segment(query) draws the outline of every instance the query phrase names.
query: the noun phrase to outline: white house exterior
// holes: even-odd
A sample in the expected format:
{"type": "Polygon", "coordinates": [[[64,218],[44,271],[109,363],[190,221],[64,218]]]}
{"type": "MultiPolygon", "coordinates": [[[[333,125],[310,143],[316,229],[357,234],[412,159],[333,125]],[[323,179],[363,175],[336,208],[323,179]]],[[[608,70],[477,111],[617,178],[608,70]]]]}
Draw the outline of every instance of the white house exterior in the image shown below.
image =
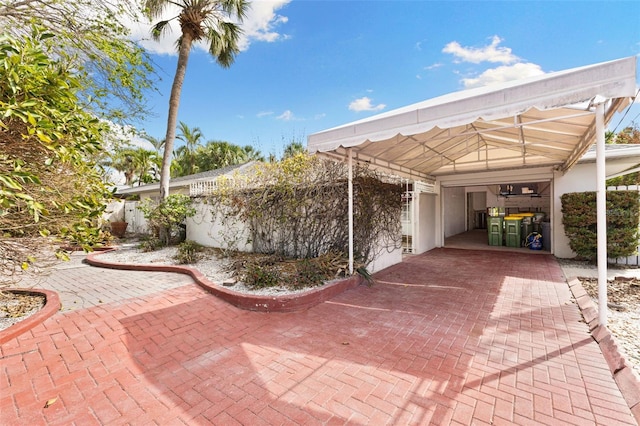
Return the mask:
{"type": "MultiPolygon", "coordinates": [[[[127,231],[135,233],[143,233],[147,231],[146,221],[142,213],[137,207],[139,201],[131,200],[127,200],[127,198],[137,198],[141,200],[149,198],[154,200],[158,200],[160,196],[160,183],[152,183],[144,185],[131,187],[119,188],[116,193],[123,201],[111,203],[107,208],[107,215],[106,220],[111,220],[116,219],[125,221],[129,224],[127,231]]],[[[251,172],[256,163],[255,160],[247,163],[239,165],[235,165],[182,177],[174,178],[170,179],[169,190],[169,195],[178,194],[190,195],[191,187],[214,182],[219,178],[232,179],[233,176],[251,172]]]]}
{"type": "MultiPolygon", "coordinates": [[[[636,56],[558,72],[497,85],[456,92],[309,135],[308,151],[346,162],[351,170],[354,162],[365,162],[373,167],[415,180],[435,184],[435,195],[421,193],[417,198],[417,205],[425,207],[417,213],[416,253],[443,246],[446,235],[464,230],[466,220],[455,214],[466,205],[465,188],[476,186],[549,182],[549,209],[551,213],[552,251],[564,255],[566,244],[561,239],[558,199],[563,191],[573,191],[571,171],[590,148],[596,146],[596,179],[598,224],[599,306],[606,306],[606,212],[605,127],[615,114],[629,105],[638,93],[636,78],[636,56]]],[[[606,325],[606,309],[600,309],[600,323],[606,325]]],[[[351,203],[352,191],[344,196],[351,203]]]]}

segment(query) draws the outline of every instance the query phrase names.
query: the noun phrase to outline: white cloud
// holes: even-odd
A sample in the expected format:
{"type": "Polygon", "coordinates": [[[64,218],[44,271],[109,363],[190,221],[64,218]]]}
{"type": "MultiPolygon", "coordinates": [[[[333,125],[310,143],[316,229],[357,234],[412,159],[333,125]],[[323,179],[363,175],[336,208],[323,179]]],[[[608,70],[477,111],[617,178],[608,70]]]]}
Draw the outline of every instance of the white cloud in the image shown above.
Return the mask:
{"type": "Polygon", "coordinates": [[[387,106],[384,104],[372,105],[370,97],[363,97],[352,101],[349,105],[349,110],[358,112],[363,111],[378,111],[383,109],[387,106]]]}
{"type": "Polygon", "coordinates": [[[528,77],[545,74],[539,65],[531,63],[516,63],[518,64],[500,66],[495,68],[486,70],[476,78],[463,78],[462,82],[465,88],[470,88],[491,85],[528,77]]]}
{"type": "Polygon", "coordinates": [[[266,117],[274,114],[273,113],[272,111],[262,111],[257,114],[257,117],[260,118],[266,117]]]}
{"type": "Polygon", "coordinates": [[[289,110],[285,110],[280,116],[276,117],[276,119],[284,121],[291,121],[295,119],[293,112],[289,110]]]}
{"type": "MultiPolygon", "coordinates": [[[[443,48],[442,52],[452,54],[455,58],[454,62],[465,62],[477,64],[488,62],[502,65],[484,71],[475,77],[470,77],[462,78],[461,81],[465,88],[481,87],[544,74],[542,68],[538,64],[523,62],[517,55],[513,54],[512,49],[508,47],[500,46],[503,41],[499,36],[496,35],[491,38],[491,44],[481,47],[464,47],[455,41],[450,42],[443,48]]],[[[458,75],[460,72],[454,71],[458,75]]]]}
{"type": "Polygon", "coordinates": [[[278,26],[288,23],[288,17],[275,13],[288,4],[292,0],[253,0],[249,11],[242,25],[244,35],[240,42],[240,50],[247,50],[252,41],[257,41],[272,42],[289,39],[291,37],[276,30],[278,26]]]}
{"type": "Polygon", "coordinates": [[[497,36],[493,36],[490,45],[478,48],[474,47],[463,47],[456,40],[449,43],[443,48],[442,52],[452,54],[462,62],[468,62],[477,64],[482,62],[486,62],[508,64],[518,62],[519,58],[513,54],[510,48],[498,46],[503,40],[497,36]]]}
{"type": "MultiPolygon", "coordinates": [[[[286,5],[292,0],[254,0],[241,26],[244,33],[239,42],[239,47],[241,51],[247,50],[253,41],[272,42],[289,39],[288,35],[278,32],[276,28],[288,22],[288,17],[275,13],[286,5]]],[[[150,35],[152,26],[146,18],[140,18],[140,22],[133,22],[129,24],[133,39],[138,41],[146,49],[152,53],[173,55],[177,54],[176,42],[181,34],[177,19],[171,21],[170,28],[159,42],[152,40],[150,35]]],[[[162,19],[169,19],[178,15],[179,10],[176,6],[170,5],[162,19]]],[[[194,46],[208,52],[206,44],[202,42],[194,46]]],[[[155,24],[160,19],[152,21],[155,24]]]]}
{"type": "Polygon", "coordinates": [[[435,63],[429,66],[424,67],[425,70],[431,70],[439,68],[443,66],[445,64],[441,63],[435,63]]]}

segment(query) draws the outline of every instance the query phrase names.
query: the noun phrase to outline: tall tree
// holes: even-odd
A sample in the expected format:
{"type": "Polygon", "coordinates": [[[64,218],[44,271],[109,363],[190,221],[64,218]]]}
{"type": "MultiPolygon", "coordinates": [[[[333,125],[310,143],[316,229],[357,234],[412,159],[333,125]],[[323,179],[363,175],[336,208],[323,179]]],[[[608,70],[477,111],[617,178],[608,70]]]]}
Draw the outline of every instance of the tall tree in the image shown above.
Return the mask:
{"type": "Polygon", "coordinates": [[[200,142],[204,137],[199,127],[190,128],[186,123],[180,121],[179,126],[179,132],[176,138],[180,140],[185,144],[176,150],[176,159],[180,165],[180,168],[182,175],[190,175],[198,172],[195,160],[195,154],[197,149],[200,145],[200,142]]]}
{"type": "MultiPolygon", "coordinates": [[[[78,97],[82,82],[75,65],[46,49],[56,37],[51,33],[35,30],[31,36],[14,37],[7,35],[0,37],[0,204],[2,211],[0,218],[0,235],[8,236],[54,235],[72,240],[88,248],[95,240],[96,220],[104,209],[104,201],[109,195],[94,161],[96,152],[100,152],[107,125],[86,111],[78,97]]],[[[0,272],[4,272],[30,248],[26,243],[14,244],[4,238],[0,238],[0,272]]]]}
{"type": "Polygon", "coordinates": [[[143,139],[151,143],[156,152],[159,153],[162,148],[164,147],[165,141],[164,139],[160,139],[150,135],[143,133],[141,136],[143,139]]]}
{"type": "MultiPolygon", "coordinates": [[[[607,132],[607,143],[618,144],[640,144],[640,128],[637,123],[632,123],[631,125],[626,127],[616,134],[613,132],[607,132]]],[[[607,186],[640,185],[640,172],[635,172],[607,180],[607,186]]],[[[635,168],[640,166],[638,163],[635,168]]]]}
{"type": "Polygon", "coordinates": [[[306,151],[304,146],[303,143],[295,141],[291,141],[288,145],[285,146],[282,159],[286,159],[294,156],[297,154],[301,153],[305,153],[306,151]]]}
{"type": "Polygon", "coordinates": [[[252,145],[247,145],[242,148],[245,152],[247,161],[265,161],[265,159],[260,150],[255,149],[252,145]]]}
{"type": "Polygon", "coordinates": [[[640,128],[637,123],[633,123],[629,126],[628,126],[615,135],[613,139],[613,143],[618,144],[640,144],[640,128]]]}
{"type": "Polygon", "coordinates": [[[144,49],[130,38],[129,22],[137,19],[141,0],[122,1],[108,0],[0,0],[0,25],[3,33],[21,37],[28,35],[30,25],[37,24],[55,35],[55,43],[50,43],[47,47],[56,57],[63,58],[74,66],[83,82],[77,93],[80,102],[84,102],[84,108],[96,115],[115,122],[131,124],[148,112],[145,97],[146,90],[153,87],[154,74],[150,59],[144,49]]]}
{"type": "Polygon", "coordinates": [[[145,0],[145,9],[150,19],[161,19],[169,6],[178,6],[179,14],[169,19],[164,19],[155,24],[152,33],[154,38],[159,39],[172,20],[177,19],[181,29],[181,36],[178,42],[178,61],[170,96],[165,143],[161,173],[160,190],[162,200],[169,196],[169,186],[171,159],[175,137],[176,128],[181,91],[186,73],[187,65],[193,42],[204,41],[208,44],[208,50],[220,66],[227,68],[235,61],[235,55],[239,52],[238,41],[242,32],[237,22],[242,23],[250,3],[244,0],[145,0]]]}
{"type": "Polygon", "coordinates": [[[139,147],[126,146],[128,147],[116,148],[110,158],[105,165],[111,168],[123,173],[125,178],[125,185],[132,186],[136,183],[139,185],[158,181],[158,174],[160,162],[159,157],[157,152],[139,147]]]}
{"type": "Polygon", "coordinates": [[[224,141],[217,141],[211,140],[204,146],[199,147],[195,155],[196,164],[199,171],[205,171],[212,170],[233,165],[241,164],[248,161],[246,151],[240,146],[224,141]]]}

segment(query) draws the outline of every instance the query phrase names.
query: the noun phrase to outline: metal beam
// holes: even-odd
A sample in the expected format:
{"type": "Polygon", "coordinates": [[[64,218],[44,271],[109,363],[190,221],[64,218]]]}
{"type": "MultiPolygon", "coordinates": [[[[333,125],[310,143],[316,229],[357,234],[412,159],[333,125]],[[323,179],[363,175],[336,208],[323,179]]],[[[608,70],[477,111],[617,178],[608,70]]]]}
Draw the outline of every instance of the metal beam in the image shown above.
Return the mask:
{"type": "Polygon", "coordinates": [[[598,301],[599,323],[606,328],[607,325],[607,241],[606,188],[605,135],[605,126],[604,128],[605,117],[604,102],[601,102],[596,105],[596,162],[597,194],[597,255],[598,277],[598,301]]]}

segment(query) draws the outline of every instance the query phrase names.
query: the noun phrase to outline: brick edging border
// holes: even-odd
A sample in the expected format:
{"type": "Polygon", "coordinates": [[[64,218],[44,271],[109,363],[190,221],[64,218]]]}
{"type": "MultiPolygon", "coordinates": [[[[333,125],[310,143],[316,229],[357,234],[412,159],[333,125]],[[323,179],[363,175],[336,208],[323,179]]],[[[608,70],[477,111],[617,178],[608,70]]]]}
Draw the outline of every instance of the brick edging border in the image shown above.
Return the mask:
{"type": "Polygon", "coordinates": [[[15,289],[11,288],[6,291],[17,293],[39,294],[45,296],[45,303],[43,307],[36,312],[25,319],[18,322],[0,331],[0,345],[30,330],[40,324],[60,310],[61,306],[60,300],[58,294],[54,291],[42,289],[15,289]]]}
{"type": "Polygon", "coordinates": [[[640,379],[619,349],[617,341],[607,328],[599,324],[598,311],[596,306],[591,298],[583,288],[580,280],[576,277],[571,277],[567,282],[579,307],[593,337],[598,344],[606,360],[614,379],[637,422],[640,424],[640,379]]]}
{"type": "Polygon", "coordinates": [[[99,255],[109,251],[88,254],[86,260],[89,265],[113,269],[166,272],[174,272],[189,275],[200,286],[213,295],[241,309],[262,312],[292,312],[307,309],[325,301],[349,289],[357,287],[365,281],[360,275],[330,282],[305,292],[295,294],[275,296],[249,295],[231,290],[211,282],[197,269],[190,267],[174,265],[138,264],[129,264],[109,262],[98,259],[99,255]]]}

